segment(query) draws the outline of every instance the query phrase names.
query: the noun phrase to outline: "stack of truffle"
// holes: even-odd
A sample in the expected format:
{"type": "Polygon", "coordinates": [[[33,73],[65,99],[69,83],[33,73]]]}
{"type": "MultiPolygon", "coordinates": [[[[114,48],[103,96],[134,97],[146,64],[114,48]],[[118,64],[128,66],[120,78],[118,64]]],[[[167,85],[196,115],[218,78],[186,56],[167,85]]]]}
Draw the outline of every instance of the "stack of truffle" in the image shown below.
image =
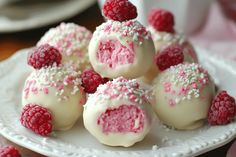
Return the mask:
{"type": "Polygon", "coordinates": [[[97,27],[93,34],[85,28],[71,23],[61,25],[48,31],[28,55],[28,64],[35,69],[26,80],[23,90],[21,120],[22,125],[40,135],[47,136],[54,130],[66,130],[71,129],[82,113],[85,128],[104,145],[129,147],[145,138],[153,124],[154,111],[162,123],[176,129],[183,130],[194,129],[202,126],[207,119],[210,125],[226,124],[232,121],[236,113],[235,100],[224,91],[220,92],[215,97],[215,86],[207,71],[198,64],[196,54],[190,43],[174,30],[174,18],[171,12],[161,9],[153,9],[148,16],[149,26],[146,28],[135,20],[137,13],[136,7],[127,0],[106,0],[103,9],[103,14],[109,20],[97,27]],[[151,89],[144,85],[145,83],[152,84],[151,89]]]}

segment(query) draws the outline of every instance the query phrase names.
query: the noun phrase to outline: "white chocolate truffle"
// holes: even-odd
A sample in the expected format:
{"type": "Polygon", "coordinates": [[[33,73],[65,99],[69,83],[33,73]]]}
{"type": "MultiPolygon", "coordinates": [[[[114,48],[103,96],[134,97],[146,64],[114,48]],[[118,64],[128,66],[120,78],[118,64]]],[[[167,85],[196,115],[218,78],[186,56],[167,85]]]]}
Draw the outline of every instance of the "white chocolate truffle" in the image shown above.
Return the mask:
{"type": "MultiPolygon", "coordinates": [[[[178,44],[183,47],[184,61],[184,62],[188,62],[190,63],[195,62],[197,63],[198,61],[196,53],[193,47],[189,42],[185,40],[183,36],[179,34],[178,33],[174,34],[167,32],[160,32],[156,30],[151,26],[150,25],[147,29],[150,31],[153,39],[156,51],[155,51],[157,56],[161,51],[169,46],[174,44],[178,44]]],[[[140,79],[146,83],[151,84],[155,78],[160,72],[159,68],[156,65],[154,61],[153,62],[152,66],[150,69],[145,75],[140,78],[140,79]]]]}
{"type": "Polygon", "coordinates": [[[215,94],[215,87],[206,70],[199,65],[195,63],[186,63],[170,67],[170,68],[160,73],[158,77],[156,78],[154,87],[153,92],[155,98],[155,102],[153,105],[155,111],[160,120],[165,124],[172,127],[185,130],[190,129],[194,129],[199,127],[203,125],[205,120],[207,117],[208,110],[211,104],[213,98],[215,94]]]}
{"type": "Polygon", "coordinates": [[[37,44],[38,46],[44,44],[48,44],[56,48],[61,52],[62,56],[62,64],[71,64],[78,68],[79,68],[80,71],[83,71],[88,68],[91,67],[89,60],[88,53],[88,47],[92,34],[89,30],[84,27],[78,25],[73,23],[61,23],[60,25],[54,28],[52,28],[47,32],[45,34],[40,40],[37,44]]]}
{"type": "Polygon", "coordinates": [[[176,33],[175,34],[167,32],[160,32],[156,30],[151,26],[150,26],[146,28],[151,32],[152,38],[153,39],[156,51],[154,52],[158,53],[163,49],[167,47],[168,46],[175,44],[179,44],[179,45],[183,46],[184,52],[184,58],[185,62],[190,62],[188,63],[196,62],[198,61],[196,53],[193,47],[183,36],[183,35],[176,33]]]}
{"type": "Polygon", "coordinates": [[[89,46],[89,58],[92,65],[95,71],[102,75],[103,77],[114,78],[121,76],[128,78],[135,78],[139,77],[143,75],[150,69],[154,55],[155,51],[154,45],[149,32],[139,22],[134,20],[122,22],[114,21],[109,20],[98,27],[94,33],[89,46]]]}
{"type": "Polygon", "coordinates": [[[61,66],[58,67],[54,65],[54,66],[43,68],[39,70],[34,70],[28,77],[25,82],[24,89],[23,87],[22,103],[23,107],[28,104],[35,104],[40,105],[48,109],[52,113],[53,119],[53,130],[67,130],[71,128],[81,115],[83,110],[83,105],[86,99],[83,89],[80,85],[81,83],[80,76],[79,72],[75,71],[73,67],[61,66]]]}
{"type": "Polygon", "coordinates": [[[148,102],[150,91],[143,89],[140,85],[136,80],[128,80],[121,77],[110,81],[103,85],[100,85],[95,93],[91,95],[89,95],[87,103],[85,105],[83,116],[85,128],[99,141],[103,144],[111,146],[119,146],[128,147],[144,139],[144,138],[150,130],[153,120],[153,112],[150,103],[148,102]]]}

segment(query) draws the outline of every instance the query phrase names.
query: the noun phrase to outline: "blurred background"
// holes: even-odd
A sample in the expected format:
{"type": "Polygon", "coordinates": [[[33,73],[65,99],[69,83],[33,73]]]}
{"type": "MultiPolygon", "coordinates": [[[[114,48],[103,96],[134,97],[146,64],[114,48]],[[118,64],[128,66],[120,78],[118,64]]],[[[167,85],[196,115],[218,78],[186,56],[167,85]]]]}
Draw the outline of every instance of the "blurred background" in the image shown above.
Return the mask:
{"type": "MultiPolygon", "coordinates": [[[[99,8],[103,5],[104,0],[0,0],[0,61],[7,58],[18,50],[34,46],[40,38],[49,28],[54,27],[63,21],[66,22],[73,22],[86,27],[92,31],[100,24],[104,21],[99,8]]],[[[147,24],[147,13],[151,8],[156,7],[168,9],[174,13],[176,22],[176,30],[179,32],[184,33],[195,46],[199,46],[209,50],[209,52],[220,55],[231,60],[236,61],[236,0],[130,0],[137,6],[139,15],[138,20],[145,25],[147,24]]],[[[214,156],[215,153],[218,156],[224,156],[232,143],[231,143],[221,148],[214,150],[204,156],[214,156]]],[[[0,138],[0,145],[1,143],[1,136],[0,138]]]]}

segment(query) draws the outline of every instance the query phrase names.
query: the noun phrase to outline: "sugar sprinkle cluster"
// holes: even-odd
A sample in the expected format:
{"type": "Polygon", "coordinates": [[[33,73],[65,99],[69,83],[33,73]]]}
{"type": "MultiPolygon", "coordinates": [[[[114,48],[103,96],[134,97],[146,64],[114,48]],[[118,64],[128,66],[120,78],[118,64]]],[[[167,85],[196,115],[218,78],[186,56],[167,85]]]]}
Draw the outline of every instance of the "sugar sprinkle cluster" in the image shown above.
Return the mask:
{"type": "Polygon", "coordinates": [[[26,81],[24,91],[24,95],[26,99],[27,99],[30,93],[37,95],[37,94],[41,92],[44,94],[50,94],[50,88],[52,88],[56,89],[55,97],[56,96],[58,96],[58,101],[64,101],[68,100],[69,96],[65,94],[65,88],[67,87],[71,88],[72,86],[72,90],[70,92],[71,95],[75,95],[75,94],[82,89],[79,89],[79,88],[81,84],[80,73],[70,66],[58,66],[54,65],[50,67],[41,68],[40,70],[34,70],[26,81]]]}
{"type": "Polygon", "coordinates": [[[167,71],[171,74],[166,77],[170,77],[167,79],[163,78],[161,81],[163,85],[164,91],[173,95],[176,96],[174,102],[169,102],[172,104],[177,104],[181,101],[185,100],[189,100],[193,98],[198,98],[200,95],[200,91],[204,89],[204,88],[209,82],[209,77],[208,72],[199,65],[195,63],[187,63],[185,64],[179,64],[175,66],[170,67],[167,71]],[[180,86],[179,90],[178,91],[171,87],[176,85],[180,86]]]}
{"type": "Polygon", "coordinates": [[[131,80],[128,80],[122,77],[118,77],[112,81],[110,81],[103,85],[101,85],[97,88],[97,92],[95,94],[89,95],[92,97],[98,97],[98,96],[104,99],[126,99],[134,103],[142,104],[149,101],[150,100],[150,96],[149,90],[147,90],[141,87],[139,83],[135,79],[131,80]]]}
{"type": "Polygon", "coordinates": [[[160,32],[156,30],[151,26],[150,25],[147,29],[149,30],[152,36],[152,39],[155,41],[153,42],[158,42],[160,41],[165,42],[167,43],[167,47],[168,46],[174,43],[177,43],[182,45],[185,41],[185,37],[184,39],[183,35],[179,34],[174,34],[166,32],[160,32]]]}
{"type": "Polygon", "coordinates": [[[118,34],[119,37],[130,37],[137,43],[141,45],[145,39],[147,39],[145,40],[151,39],[151,35],[149,31],[147,31],[145,27],[137,21],[135,20],[126,21],[122,22],[109,20],[105,23],[104,23],[96,28],[96,30],[94,33],[94,37],[99,36],[101,35],[114,33],[118,34]]]}

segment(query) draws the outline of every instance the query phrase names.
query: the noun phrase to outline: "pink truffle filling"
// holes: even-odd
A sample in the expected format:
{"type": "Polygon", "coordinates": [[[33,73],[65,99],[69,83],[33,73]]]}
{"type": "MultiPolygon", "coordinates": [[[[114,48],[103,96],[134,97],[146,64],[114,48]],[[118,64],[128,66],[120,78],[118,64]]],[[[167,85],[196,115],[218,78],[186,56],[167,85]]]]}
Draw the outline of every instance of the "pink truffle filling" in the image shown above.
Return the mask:
{"type": "Polygon", "coordinates": [[[131,64],[134,62],[135,53],[134,52],[133,44],[132,43],[128,44],[131,46],[129,47],[127,47],[123,45],[116,39],[105,39],[100,41],[98,50],[96,54],[98,60],[102,63],[107,64],[110,68],[114,68],[118,65],[131,64]]]}
{"type": "Polygon", "coordinates": [[[108,132],[119,133],[124,133],[129,132],[138,133],[142,131],[144,127],[144,121],[145,115],[144,111],[137,107],[133,105],[127,105],[123,104],[117,108],[109,108],[103,113],[99,116],[97,120],[97,124],[102,126],[102,129],[104,133],[110,133],[108,132]]]}

